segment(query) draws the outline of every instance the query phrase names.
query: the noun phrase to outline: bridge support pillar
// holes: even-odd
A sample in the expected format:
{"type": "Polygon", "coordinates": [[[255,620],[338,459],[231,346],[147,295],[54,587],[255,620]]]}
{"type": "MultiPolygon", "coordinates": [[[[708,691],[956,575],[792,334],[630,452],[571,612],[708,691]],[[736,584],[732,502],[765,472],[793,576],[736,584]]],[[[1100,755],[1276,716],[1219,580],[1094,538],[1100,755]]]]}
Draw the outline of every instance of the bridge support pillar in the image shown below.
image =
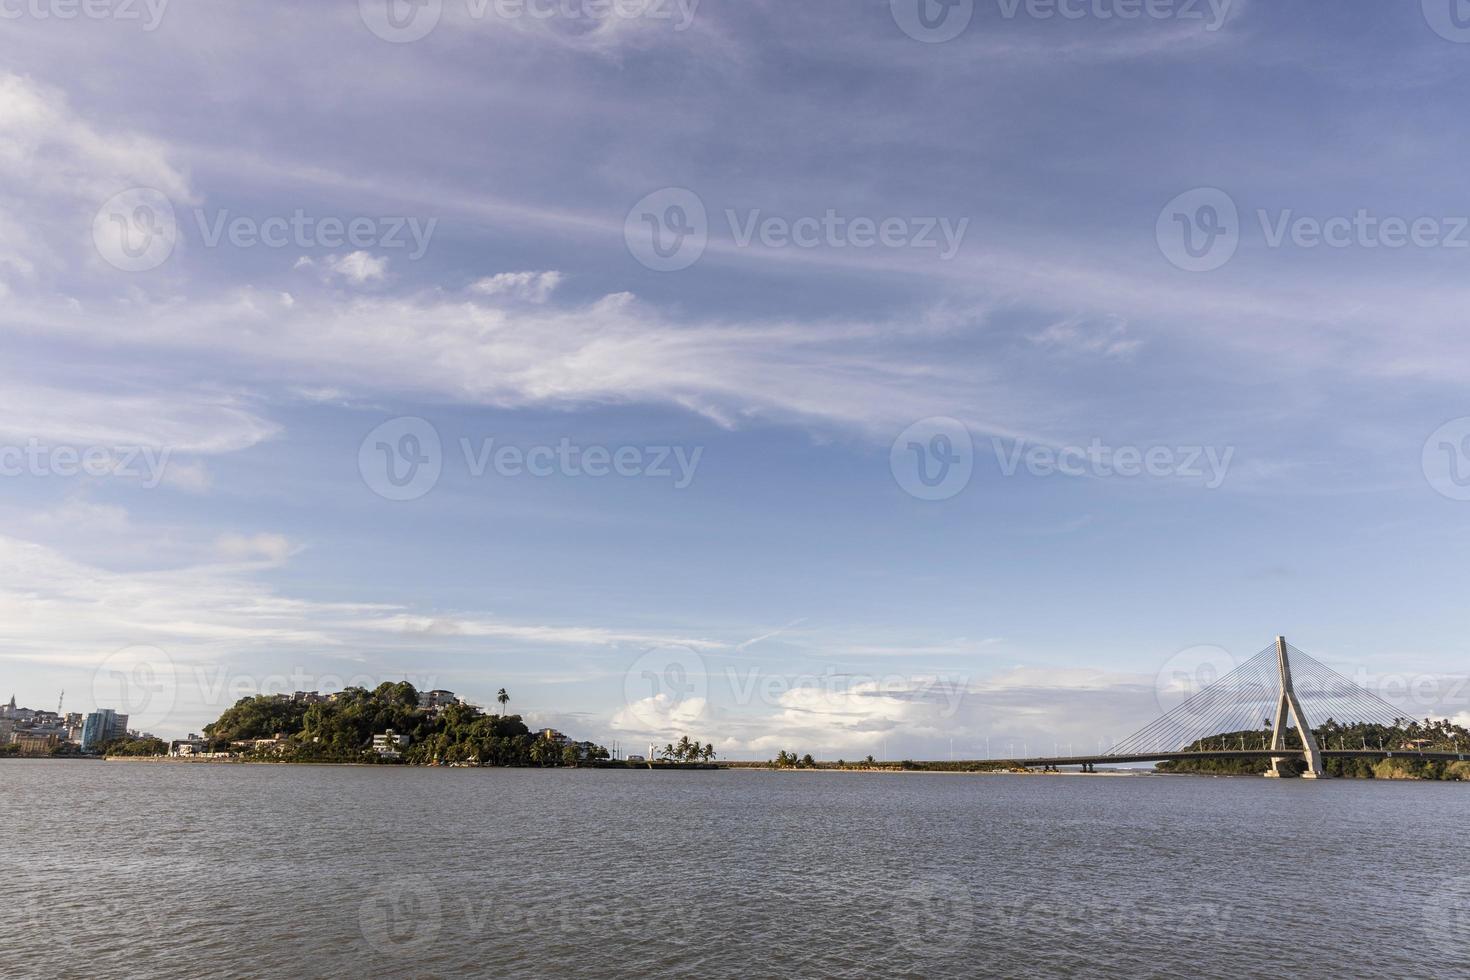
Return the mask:
{"type": "MultiPolygon", "coordinates": [[[[1294,691],[1285,636],[1278,636],[1277,644],[1280,691],[1275,714],[1271,746],[1272,750],[1285,750],[1285,736],[1289,715],[1297,730],[1302,741],[1306,769],[1302,774],[1302,778],[1326,778],[1322,757],[1313,732],[1294,691]]],[[[1290,755],[1272,756],[1271,769],[1265,775],[1278,778],[1282,776],[1281,765],[1290,755]]]]}

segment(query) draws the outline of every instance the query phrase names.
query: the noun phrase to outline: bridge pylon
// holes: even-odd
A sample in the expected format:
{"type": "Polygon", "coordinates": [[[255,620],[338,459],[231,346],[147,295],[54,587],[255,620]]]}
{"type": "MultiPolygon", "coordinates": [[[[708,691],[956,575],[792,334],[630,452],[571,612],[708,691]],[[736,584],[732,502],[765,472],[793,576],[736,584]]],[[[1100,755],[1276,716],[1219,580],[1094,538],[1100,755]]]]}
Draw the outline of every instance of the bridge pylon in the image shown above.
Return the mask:
{"type": "Polygon", "coordinates": [[[1278,636],[1276,641],[1279,677],[1279,692],[1276,707],[1270,748],[1283,750],[1283,755],[1272,757],[1270,771],[1264,774],[1269,777],[1282,777],[1281,764],[1292,756],[1284,745],[1289,714],[1302,741],[1306,768],[1301,778],[1326,778],[1321,752],[1309,723],[1294,690],[1287,642],[1284,636],[1278,636]]]}

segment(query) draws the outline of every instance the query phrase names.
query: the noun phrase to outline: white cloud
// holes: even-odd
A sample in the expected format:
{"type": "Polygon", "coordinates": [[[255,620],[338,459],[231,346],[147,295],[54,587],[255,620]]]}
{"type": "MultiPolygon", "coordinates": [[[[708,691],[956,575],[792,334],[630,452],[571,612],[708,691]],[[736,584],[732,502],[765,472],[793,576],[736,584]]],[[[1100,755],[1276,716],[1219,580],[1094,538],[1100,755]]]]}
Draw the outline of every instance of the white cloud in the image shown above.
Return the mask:
{"type": "Polygon", "coordinates": [[[921,417],[942,414],[965,418],[979,430],[1007,436],[1026,436],[1011,422],[1023,408],[997,368],[941,358],[895,357],[884,347],[912,339],[907,325],[875,322],[805,323],[677,320],[623,292],[585,305],[501,307],[485,302],[447,300],[435,293],[395,297],[299,297],[293,307],[283,309],[272,294],[240,290],[187,304],[161,303],[81,317],[64,306],[17,312],[36,329],[153,349],[208,352],[220,363],[297,387],[362,388],[503,406],[633,403],[672,405],[703,414],[727,426],[762,418],[879,430],[884,438],[921,417]]]}
{"type": "Polygon", "coordinates": [[[0,439],[22,446],[31,439],[50,445],[113,447],[150,447],[175,453],[215,454],[235,452],[257,444],[277,434],[277,427],[227,396],[181,390],[140,393],[122,393],[81,387],[63,388],[0,377],[0,439]]]}
{"type": "Polygon", "coordinates": [[[230,533],[219,536],[215,545],[217,553],[227,561],[250,562],[260,561],[270,564],[281,564],[300,549],[283,535],[271,533],[259,533],[252,535],[230,533]]]}
{"type": "Polygon", "coordinates": [[[657,740],[670,740],[686,734],[707,741],[706,733],[713,730],[722,723],[723,716],[718,719],[705,698],[687,698],[675,701],[666,694],[661,693],[628,705],[616,711],[610,721],[612,730],[641,736],[657,740]]]}
{"type": "Polygon", "coordinates": [[[93,209],[114,193],[139,185],[156,189],[179,205],[195,199],[185,175],[168,162],[166,145],[135,133],[106,132],[79,118],[70,109],[63,92],[17,74],[0,73],[0,176],[9,191],[23,190],[26,198],[51,195],[91,201],[93,209]]]}
{"type": "Polygon", "coordinates": [[[1119,317],[1090,318],[1075,316],[1051,324],[1033,336],[1033,341],[1039,345],[1069,352],[1095,354],[1115,358],[1129,356],[1141,345],[1139,340],[1129,336],[1127,322],[1119,317]]]}
{"type": "Polygon", "coordinates": [[[584,646],[637,645],[643,646],[669,644],[704,649],[720,648],[723,644],[700,639],[590,627],[512,624],[484,618],[445,616],[426,616],[403,613],[365,620],[360,624],[365,629],[416,636],[491,637],[538,643],[584,646]]]}
{"type": "Polygon", "coordinates": [[[389,261],[387,257],[376,257],[365,251],[358,250],[342,256],[328,255],[323,263],[330,274],[344,279],[354,284],[360,285],[373,281],[382,281],[385,277],[389,261]]]}
{"type": "Polygon", "coordinates": [[[545,303],[561,282],[562,274],[555,271],[502,273],[479,280],[470,286],[471,291],[487,296],[506,296],[535,303],[545,303]]]}
{"type": "Polygon", "coordinates": [[[162,483],[166,485],[188,493],[199,494],[207,493],[212,487],[213,482],[211,473],[206,463],[202,460],[184,461],[171,458],[164,467],[162,483]]]}

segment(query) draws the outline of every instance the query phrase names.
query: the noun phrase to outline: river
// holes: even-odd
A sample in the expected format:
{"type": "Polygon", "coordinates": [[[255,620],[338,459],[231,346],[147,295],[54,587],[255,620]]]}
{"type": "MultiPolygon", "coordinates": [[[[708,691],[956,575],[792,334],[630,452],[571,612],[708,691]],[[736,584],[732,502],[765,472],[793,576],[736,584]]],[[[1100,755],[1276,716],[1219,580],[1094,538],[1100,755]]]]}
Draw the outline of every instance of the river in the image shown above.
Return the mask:
{"type": "Polygon", "coordinates": [[[720,978],[917,976],[1118,977],[1462,977],[1470,975],[1470,860],[1465,853],[1470,787],[1454,784],[1165,777],[431,769],[27,761],[0,762],[0,862],[8,887],[0,911],[0,977],[177,977],[692,976],[720,978]]]}

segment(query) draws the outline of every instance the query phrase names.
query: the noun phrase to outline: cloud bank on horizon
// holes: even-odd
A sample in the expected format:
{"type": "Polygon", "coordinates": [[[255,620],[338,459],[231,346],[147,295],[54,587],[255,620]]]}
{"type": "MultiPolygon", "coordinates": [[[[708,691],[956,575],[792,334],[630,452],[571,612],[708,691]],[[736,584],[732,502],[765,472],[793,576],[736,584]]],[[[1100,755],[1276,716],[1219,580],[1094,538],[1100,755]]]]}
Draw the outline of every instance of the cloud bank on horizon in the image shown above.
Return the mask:
{"type": "Polygon", "coordinates": [[[1331,12],[1250,2],[626,0],[623,4],[366,0],[257,11],[224,2],[69,5],[36,0],[7,13],[0,39],[0,547],[1,677],[23,702],[93,705],[122,660],[154,685],[133,712],[161,734],[183,734],[243,694],[408,678],[486,702],[503,685],[531,718],[628,747],[689,733],[733,755],[1000,753],[1004,743],[1103,745],[1151,718],[1178,674],[1245,659],[1277,633],[1361,676],[1428,685],[1404,702],[1415,714],[1464,712],[1461,544],[1470,530],[1470,360],[1463,339],[1470,212],[1457,190],[1467,126],[1448,93],[1470,67],[1470,34],[1435,0],[1400,10],[1356,2],[1331,12]]]}

